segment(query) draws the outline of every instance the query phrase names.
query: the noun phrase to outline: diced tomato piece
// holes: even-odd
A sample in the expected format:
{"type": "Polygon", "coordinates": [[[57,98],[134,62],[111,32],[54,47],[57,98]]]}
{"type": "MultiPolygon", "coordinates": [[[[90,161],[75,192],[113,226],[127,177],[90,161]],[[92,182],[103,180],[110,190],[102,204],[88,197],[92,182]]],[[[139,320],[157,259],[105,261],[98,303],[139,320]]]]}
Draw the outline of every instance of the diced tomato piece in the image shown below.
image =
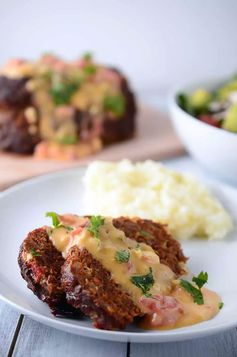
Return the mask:
{"type": "Polygon", "coordinates": [[[139,302],[144,305],[145,308],[148,312],[150,323],[153,326],[173,326],[177,321],[183,313],[183,310],[180,303],[177,300],[177,299],[171,296],[161,295],[163,294],[157,294],[152,297],[148,297],[142,296],[139,302]]]}

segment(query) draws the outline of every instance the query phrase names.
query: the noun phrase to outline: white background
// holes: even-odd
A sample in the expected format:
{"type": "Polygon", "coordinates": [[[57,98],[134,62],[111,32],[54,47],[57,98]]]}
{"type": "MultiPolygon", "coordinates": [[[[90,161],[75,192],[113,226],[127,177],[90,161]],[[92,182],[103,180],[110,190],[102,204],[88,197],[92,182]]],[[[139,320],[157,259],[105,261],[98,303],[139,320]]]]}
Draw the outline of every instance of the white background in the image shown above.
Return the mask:
{"type": "Polygon", "coordinates": [[[120,66],[131,79],[134,87],[139,93],[153,91],[158,93],[165,92],[178,82],[191,80],[200,77],[229,75],[237,70],[237,1],[231,0],[168,0],[164,1],[146,0],[69,0],[65,1],[55,0],[0,0],[0,63],[4,63],[9,57],[35,57],[44,52],[53,51],[71,60],[86,50],[93,50],[98,60],[120,66]]]}

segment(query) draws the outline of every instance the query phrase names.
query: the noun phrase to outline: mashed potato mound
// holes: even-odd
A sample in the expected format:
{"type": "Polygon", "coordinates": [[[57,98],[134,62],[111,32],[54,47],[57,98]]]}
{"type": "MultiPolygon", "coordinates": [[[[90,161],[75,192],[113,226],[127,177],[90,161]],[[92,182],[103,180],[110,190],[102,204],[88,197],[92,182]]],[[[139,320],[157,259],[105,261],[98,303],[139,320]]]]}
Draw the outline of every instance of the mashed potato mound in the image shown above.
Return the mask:
{"type": "Polygon", "coordinates": [[[117,217],[121,215],[130,216],[137,216],[168,224],[169,229],[175,238],[180,239],[188,239],[195,237],[214,239],[223,239],[233,226],[231,217],[218,200],[212,196],[208,189],[190,175],[176,172],[169,169],[159,163],[151,161],[147,161],[134,164],[127,160],[116,162],[110,162],[96,161],[89,165],[84,178],[86,189],[86,202],[91,213],[117,217]]]}

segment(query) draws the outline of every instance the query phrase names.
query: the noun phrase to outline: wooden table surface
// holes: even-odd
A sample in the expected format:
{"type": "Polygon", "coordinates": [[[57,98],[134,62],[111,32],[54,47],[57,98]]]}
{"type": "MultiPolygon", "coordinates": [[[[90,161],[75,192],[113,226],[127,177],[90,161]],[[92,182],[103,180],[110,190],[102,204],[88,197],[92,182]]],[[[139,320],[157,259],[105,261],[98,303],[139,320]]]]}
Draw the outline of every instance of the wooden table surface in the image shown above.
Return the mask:
{"type": "MultiPolygon", "coordinates": [[[[121,343],[110,342],[82,337],[62,332],[46,326],[34,321],[27,317],[20,314],[6,304],[0,301],[0,357],[10,356],[25,357],[69,357],[73,356],[86,357],[147,357],[218,357],[232,357],[237,356],[237,330],[233,329],[214,336],[182,342],[165,343],[155,344],[121,343]]],[[[198,176],[207,175],[191,159],[184,157],[166,163],[179,168],[196,173],[198,176]]]]}

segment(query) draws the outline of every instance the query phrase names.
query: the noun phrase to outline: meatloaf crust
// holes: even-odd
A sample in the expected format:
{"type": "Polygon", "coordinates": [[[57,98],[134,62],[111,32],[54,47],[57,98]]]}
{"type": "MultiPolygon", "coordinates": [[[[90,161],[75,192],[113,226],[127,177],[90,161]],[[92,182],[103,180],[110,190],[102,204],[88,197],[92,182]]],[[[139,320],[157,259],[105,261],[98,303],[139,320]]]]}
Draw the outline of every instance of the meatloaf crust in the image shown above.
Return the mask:
{"type": "Polygon", "coordinates": [[[170,267],[173,272],[178,276],[182,275],[186,273],[185,264],[187,260],[182,251],[180,243],[172,237],[165,225],[157,223],[150,220],[137,218],[120,217],[113,219],[113,223],[115,227],[123,231],[128,238],[135,240],[138,242],[145,243],[151,246],[159,257],[161,262],[162,263],[170,267]]]}
{"type": "Polygon", "coordinates": [[[75,308],[81,309],[83,313],[91,318],[95,327],[102,329],[114,330],[115,329],[124,329],[128,324],[132,322],[135,317],[143,315],[140,310],[133,302],[130,297],[111,277],[111,273],[104,268],[98,260],[94,259],[92,255],[84,248],[80,250],[76,245],[70,249],[62,269],[62,285],[66,293],[67,301],[75,308]]]}
{"type": "Polygon", "coordinates": [[[28,235],[21,246],[18,258],[18,261],[21,271],[22,278],[26,280],[28,288],[32,290],[33,292],[39,299],[48,304],[53,314],[59,316],[64,315],[72,317],[79,316],[79,311],[77,311],[67,304],[65,293],[61,285],[61,268],[64,262],[64,259],[59,251],[55,248],[50,240],[46,231],[43,227],[32,231],[28,235]]]}

